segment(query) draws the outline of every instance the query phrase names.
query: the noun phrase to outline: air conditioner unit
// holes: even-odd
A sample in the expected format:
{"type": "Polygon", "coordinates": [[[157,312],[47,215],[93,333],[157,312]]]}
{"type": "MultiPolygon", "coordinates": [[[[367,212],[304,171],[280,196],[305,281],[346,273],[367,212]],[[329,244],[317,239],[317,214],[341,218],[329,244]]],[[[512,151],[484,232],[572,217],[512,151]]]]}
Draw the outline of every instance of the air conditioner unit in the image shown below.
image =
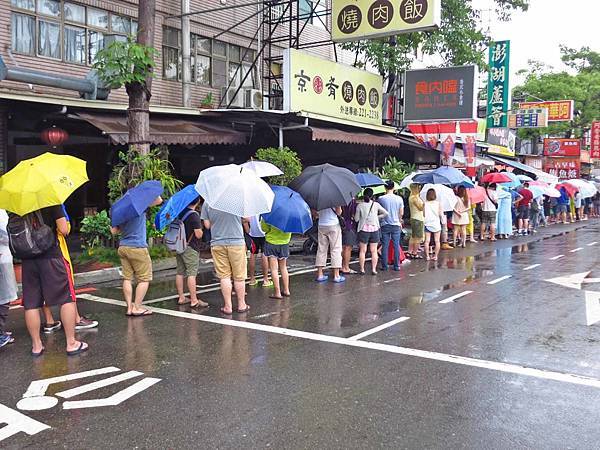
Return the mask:
{"type": "Polygon", "coordinates": [[[221,88],[222,105],[226,108],[244,108],[244,99],[242,90],[237,90],[237,88],[231,88],[229,89],[225,88],[221,88]],[[238,91],[237,96],[235,91],[238,91]]]}
{"type": "Polygon", "coordinates": [[[263,102],[264,94],[260,90],[254,89],[244,89],[244,107],[251,109],[259,110],[263,109],[263,102]]]}

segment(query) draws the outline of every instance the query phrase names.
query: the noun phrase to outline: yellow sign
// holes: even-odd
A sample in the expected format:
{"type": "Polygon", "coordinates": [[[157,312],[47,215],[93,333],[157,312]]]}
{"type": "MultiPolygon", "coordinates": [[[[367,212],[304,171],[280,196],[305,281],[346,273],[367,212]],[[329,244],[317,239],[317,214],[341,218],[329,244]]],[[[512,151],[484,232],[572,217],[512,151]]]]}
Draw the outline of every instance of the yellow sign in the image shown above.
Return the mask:
{"type": "Polygon", "coordinates": [[[381,76],[365,71],[324,59],[293,49],[285,49],[284,54],[284,110],[310,112],[357,122],[379,125],[382,123],[382,91],[383,81],[381,76]]]}
{"type": "Polygon", "coordinates": [[[441,0],[332,0],[332,41],[339,42],[394,35],[405,33],[432,29],[440,26],[441,16],[441,0]]]}
{"type": "Polygon", "coordinates": [[[514,157],[515,155],[515,151],[510,149],[511,148],[503,146],[497,145],[490,145],[487,150],[487,153],[495,155],[502,156],[514,157]]]}

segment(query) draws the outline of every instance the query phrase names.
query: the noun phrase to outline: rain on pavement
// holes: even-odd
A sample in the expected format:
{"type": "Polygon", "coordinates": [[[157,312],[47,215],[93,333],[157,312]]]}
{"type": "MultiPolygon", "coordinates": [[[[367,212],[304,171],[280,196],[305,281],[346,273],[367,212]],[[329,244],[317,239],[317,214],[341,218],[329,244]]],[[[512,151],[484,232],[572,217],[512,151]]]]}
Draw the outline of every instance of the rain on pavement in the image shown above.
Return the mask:
{"type": "MultiPolygon", "coordinates": [[[[486,447],[598,448],[600,388],[600,322],[595,325],[600,273],[597,269],[600,223],[592,221],[575,225],[549,227],[532,236],[443,252],[440,262],[413,261],[397,271],[382,272],[377,276],[349,276],[345,284],[314,284],[310,258],[295,261],[291,300],[270,300],[262,287],[248,288],[249,314],[220,315],[217,307],[196,311],[176,304],[172,280],[155,280],[146,301],[154,311],[153,317],[126,319],[118,285],[112,284],[80,296],[82,311],[100,321],[100,328],[80,333],[91,349],[81,357],[67,358],[62,350],[63,333],[45,336],[46,355],[32,361],[21,308],[12,310],[8,321],[18,341],[1,350],[0,413],[0,448],[42,447],[49,448],[227,448],[240,447],[265,448],[486,447]],[[16,406],[26,393],[50,402],[39,411],[21,410],[16,406]],[[57,380],[41,387],[30,382],[95,370],[74,380],[57,380]],[[572,286],[560,281],[583,273],[572,286]]],[[[200,298],[219,306],[220,294],[211,277],[199,278],[200,298]]]]}

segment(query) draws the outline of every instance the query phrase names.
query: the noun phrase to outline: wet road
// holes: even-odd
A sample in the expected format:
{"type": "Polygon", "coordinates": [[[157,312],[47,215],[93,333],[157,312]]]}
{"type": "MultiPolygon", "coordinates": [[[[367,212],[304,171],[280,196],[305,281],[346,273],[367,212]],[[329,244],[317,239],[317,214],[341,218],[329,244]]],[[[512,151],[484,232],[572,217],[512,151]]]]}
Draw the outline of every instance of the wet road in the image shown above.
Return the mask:
{"type": "MultiPolygon", "coordinates": [[[[249,288],[250,313],[229,318],[218,314],[218,306],[196,312],[174,303],[172,282],[155,282],[147,299],[155,314],[146,318],[126,319],[119,290],[108,285],[81,297],[81,309],[102,323],[98,329],[80,333],[92,349],[81,357],[67,358],[62,351],[62,333],[46,338],[47,354],[32,362],[21,309],[12,310],[9,320],[18,342],[1,350],[0,422],[15,423],[0,429],[0,447],[91,448],[267,448],[423,448],[597,448],[600,429],[600,272],[597,268],[600,243],[600,222],[586,222],[573,226],[554,226],[527,238],[474,245],[466,249],[446,252],[438,263],[418,261],[378,276],[350,276],[344,285],[313,283],[314,273],[298,264],[291,283],[292,299],[282,301],[270,300],[262,288],[249,288]],[[102,369],[83,378],[30,385],[32,381],[102,369]],[[19,410],[16,405],[24,395],[30,398],[23,404],[48,408],[38,411],[19,410]]],[[[200,279],[201,298],[216,306],[221,294],[207,277],[200,279]]]]}

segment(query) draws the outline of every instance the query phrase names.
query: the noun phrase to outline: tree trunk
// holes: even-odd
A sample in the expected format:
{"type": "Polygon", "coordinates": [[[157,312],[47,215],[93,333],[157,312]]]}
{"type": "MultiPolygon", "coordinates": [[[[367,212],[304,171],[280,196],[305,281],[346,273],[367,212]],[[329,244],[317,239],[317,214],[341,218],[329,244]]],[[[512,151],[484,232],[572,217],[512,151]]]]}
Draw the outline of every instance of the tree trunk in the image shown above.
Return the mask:
{"type": "MultiPolygon", "coordinates": [[[[126,87],[129,98],[128,117],[129,141],[130,149],[138,152],[141,154],[148,154],[150,149],[149,108],[151,93],[152,76],[148,76],[144,84],[133,84],[126,87]]],[[[139,0],[138,15],[139,29],[137,39],[138,44],[144,45],[150,47],[154,47],[155,9],[155,0],[139,0]]]]}

